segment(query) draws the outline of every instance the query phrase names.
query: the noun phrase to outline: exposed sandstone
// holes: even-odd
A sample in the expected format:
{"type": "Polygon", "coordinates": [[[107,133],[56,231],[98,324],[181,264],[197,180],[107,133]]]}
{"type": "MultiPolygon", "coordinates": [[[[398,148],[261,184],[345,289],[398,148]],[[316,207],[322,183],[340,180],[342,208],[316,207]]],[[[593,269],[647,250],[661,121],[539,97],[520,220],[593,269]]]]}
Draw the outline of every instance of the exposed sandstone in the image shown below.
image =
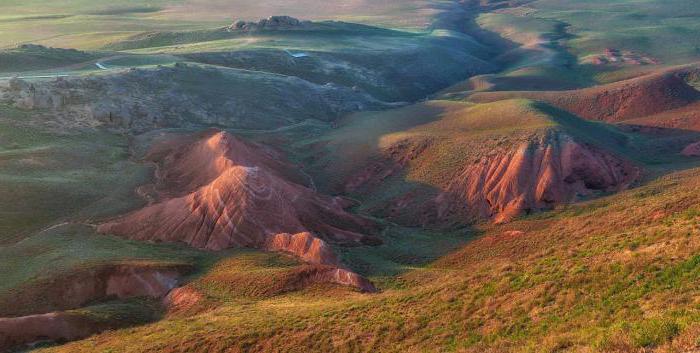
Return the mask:
{"type": "Polygon", "coordinates": [[[196,308],[197,305],[203,301],[203,295],[195,289],[190,286],[182,286],[184,287],[175,288],[164,298],[163,303],[169,314],[188,312],[196,308]]]}
{"type": "Polygon", "coordinates": [[[227,27],[227,30],[232,31],[244,31],[244,32],[260,30],[284,30],[305,28],[312,24],[310,21],[302,21],[296,18],[288,16],[270,16],[270,18],[262,19],[256,22],[237,20],[231,26],[227,27]]]}
{"type": "Polygon", "coordinates": [[[86,270],[79,270],[64,276],[52,277],[19,289],[8,298],[0,298],[0,302],[11,300],[13,304],[1,305],[4,309],[0,315],[13,317],[0,318],[0,352],[18,348],[40,342],[66,342],[84,338],[108,329],[121,326],[126,323],[93,319],[88,316],[65,310],[76,309],[92,302],[113,299],[123,299],[135,297],[163,298],[176,286],[181,275],[190,269],[186,266],[170,266],[125,264],[123,265],[108,265],[86,270]]]}
{"type": "Polygon", "coordinates": [[[267,238],[263,248],[270,251],[285,252],[296,256],[306,262],[310,263],[339,265],[339,261],[331,249],[320,239],[308,232],[294,234],[282,233],[273,235],[267,238]]]}
{"type": "MultiPolygon", "coordinates": [[[[382,202],[372,209],[375,214],[405,225],[438,226],[447,226],[470,223],[481,220],[492,220],[496,222],[505,222],[519,215],[551,209],[558,205],[571,203],[605,193],[624,190],[639,178],[640,170],[630,162],[592,145],[580,142],[558,129],[551,129],[542,134],[536,133],[502,146],[472,162],[443,171],[447,176],[442,183],[436,183],[434,187],[418,184],[410,185],[403,191],[382,202]]],[[[434,160],[426,161],[421,155],[435,156],[434,148],[441,148],[437,143],[419,139],[412,142],[400,141],[384,149],[384,162],[370,162],[366,168],[346,179],[344,187],[347,192],[372,193],[391,177],[413,168],[412,163],[442,163],[434,160]]]]}
{"type": "Polygon", "coordinates": [[[378,226],[373,222],[346,212],[344,208],[351,204],[346,199],[321,195],[302,185],[286,180],[281,171],[283,163],[262,152],[262,147],[251,145],[227,133],[215,132],[206,134],[203,138],[194,142],[174,146],[163,155],[158,173],[160,189],[165,197],[160,202],[100,226],[99,232],[121,235],[140,240],[183,242],[196,248],[219,250],[235,247],[250,247],[262,249],[284,243],[270,238],[280,234],[295,234],[309,232],[304,239],[321,238],[308,243],[314,250],[314,254],[305,253],[305,249],[290,241],[290,251],[303,258],[313,259],[322,264],[328,257],[323,255],[327,241],[348,245],[359,245],[377,240],[365,234],[375,232],[378,226]]]}

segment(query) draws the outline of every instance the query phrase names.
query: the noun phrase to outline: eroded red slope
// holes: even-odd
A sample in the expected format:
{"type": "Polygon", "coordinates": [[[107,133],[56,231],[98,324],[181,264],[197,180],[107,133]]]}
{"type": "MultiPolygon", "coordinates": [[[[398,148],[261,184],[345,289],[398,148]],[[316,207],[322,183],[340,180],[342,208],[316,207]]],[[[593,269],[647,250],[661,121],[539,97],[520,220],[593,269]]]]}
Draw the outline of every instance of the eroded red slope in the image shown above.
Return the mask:
{"type": "MultiPolygon", "coordinates": [[[[329,243],[350,246],[380,243],[379,239],[371,235],[378,230],[377,223],[344,211],[353,204],[344,198],[324,196],[303,185],[290,181],[293,168],[272,152],[224,132],[209,131],[194,138],[171,141],[155,147],[149,157],[158,164],[156,188],[159,200],[142,209],[99,226],[98,231],[146,241],[183,242],[197,248],[212,250],[241,247],[290,253],[309,263],[339,267],[340,263],[329,243]]],[[[342,273],[337,276],[339,282],[370,290],[372,285],[352,272],[341,269],[342,273]]]]}
{"type": "Polygon", "coordinates": [[[639,170],[629,163],[589,145],[579,143],[567,135],[558,134],[544,137],[538,141],[523,144],[514,149],[483,158],[476,163],[465,167],[435,200],[438,219],[448,219],[456,216],[461,217],[492,218],[497,222],[507,221],[518,215],[533,211],[550,209],[557,205],[572,202],[597,192],[615,192],[626,188],[639,176],[639,170]]]}
{"type": "Polygon", "coordinates": [[[128,319],[123,320],[119,319],[105,320],[71,311],[93,302],[114,299],[123,299],[136,297],[163,298],[177,286],[180,278],[192,270],[189,265],[134,263],[100,265],[94,268],[81,268],[69,274],[42,278],[15,289],[8,294],[0,297],[0,316],[10,316],[0,318],[0,352],[11,351],[39,342],[50,341],[70,341],[83,338],[108,329],[113,329],[132,324],[128,319]]]}
{"type": "MultiPolygon", "coordinates": [[[[493,152],[444,172],[450,174],[431,191],[424,188],[410,188],[374,208],[378,216],[386,217],[398,223],[413,225],[446,225],[463,224],[486,219],[490,219],[496,222],[504,222],[522,214],[551,209],[556,206],[588,198],[597,194],[623,190],[639,178],[640,170],[631,163],[597,147],[578,141],[569,135],[557,129],[551,129],[543,133],[534,133],[523,141],[501,148],[493,145],[493,152]]],[[[389,148],[382,167],[374,163],[357,175],[349,178],[345,188],[371,194],[383,186],[390,176],[424,163],[445,164],[433,157],[437,154],[431,150],[440,148],[439,144],[426,145],[418,142],[418,147],[389,148]]],[[[403,146],[407,141],[400,141],[403,146]]]]}

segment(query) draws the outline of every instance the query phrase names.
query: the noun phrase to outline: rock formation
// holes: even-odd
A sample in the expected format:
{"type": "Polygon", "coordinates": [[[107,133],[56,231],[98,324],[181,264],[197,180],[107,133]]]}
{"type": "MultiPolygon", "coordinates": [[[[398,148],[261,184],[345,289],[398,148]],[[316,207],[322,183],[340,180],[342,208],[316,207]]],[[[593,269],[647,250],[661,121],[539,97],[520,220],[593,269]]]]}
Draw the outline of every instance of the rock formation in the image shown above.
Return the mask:
{"type": "Polygon", "coordinates": [[[100,75],[80,76],[53,79],[28,81],[16,78],[11,80],[6,87],[0,87],[0,102],[52,117],[45,124],[56,129],[79,128],[104,126],[121,130],[141,132],[156,128],[171,127],[192,127],[211,125],[253,129],[270,129],[310,119],[332,121],[341,114],[366,109],[380,108],[385,105],[367,94],[334,84],[317,84],[298,78],[265,73],[231,69],[222,70],[182,64],[171,67],[123,70],[100,75]],[[258,97],[268,97],[264,101],[258,97]]]}
{"type": "MultiPolygon", "coordinates": [[[[541,133],[534,132],[521,140],[509,141],[506,147],[491,146],[495,150],[472,161],[442,172],[446,175],[443,183],[428,187],[417,184],[409,184],[403,191],[381,202],[370,210],[379,217],[385,217],[402,224],[417,226],[449,226],[490,219],[496,222],[505,222],[517,216],[533,212],[552,209],[556,206],[592,197],[598,194],[623,190],[637,180],[640,170],[631,163],[593,145],[580,142],[559,129],[548,129],[541,133]]],[[[411,168],[413,163],[425,163],[444,164],[442,160],[425,160],[421,155],[442,156],[435,151],[441,148],[439,143],[419,139],[414,141],[400,141],[384,149],[384,163],[372,162],[364,169],[346,179],[344,188],[347,192],[372,193],[379,188],[386,188],[385,182],[411,168]]]]}
{"type": "Polygon", "coordinates": [[[434,201],[437,206],[437,219],[445,219],[457,216],[473,218],[492,218],[497,222],[505,222],[516,216],[534,211],[551,209],[556,205],[572,202],[597,192],[608,192],[619,191],[628,187],[639,175],[639,171],[632,164],[592,146],[579,143],[567,135],[550,135],[539,141],[524,144],[507,152],[486,157],[472,165],[466,166],[463,170],[434,201]]]}
{"type": "MultiPolygon", "coordinates": [[[[377,223],[349,213],[343,210],[354,203],[342,198],[320,195],[309,188],[289,180],[291,167],[270,151],[266,151],[260,146],[246,142],[224,132],[209,131],[203,134],[198,139],[182,141],[154,148],[150,156],[158,165],[156,188],[159,200],[147,207],[99,226],[98,231],[146,241],[182,242],[197,248],[212,250],[245,247],[289,253],[309,263],[337,267],[341,266],[329,243],[350,246],[378,244],[380,239],[370,235],[378,230],[377,223]]],[[[338,282],[347,282],[362,288],[368,288],[359,278],[345,270],[337,273],[338,282]]]]}
{"type": "Polygon", "coordinates": [[[67,275],[48,278],[19,289],[10,296],[0,298],[0,316],[9,316],[0,319],[0,352],[46,341],[61,342],[77,340],[108,329],[131,324],[128,322],[115,322],[96,319],[70,311],[60,311],[79,308],[91,302],[113,299],[123,299],[136,297],[163,298],[177,285],[181,276],[190,270],[189,266],[169,265],[121,264],[100,266],[96,268],[79,270],[67,275]]]}
{"type": "Polygon", "coordinates": [[[305,28],[312,24],[310,21],[302,21],[293,17],[287,16],[272,16],[266,19],[262,19],[257,22],[250,22],[239,20],[235,21],[231,26],[227,27],[227,30],[232,31],[245,31],[243,32],[262,30],[284,30],[305,28]]]}

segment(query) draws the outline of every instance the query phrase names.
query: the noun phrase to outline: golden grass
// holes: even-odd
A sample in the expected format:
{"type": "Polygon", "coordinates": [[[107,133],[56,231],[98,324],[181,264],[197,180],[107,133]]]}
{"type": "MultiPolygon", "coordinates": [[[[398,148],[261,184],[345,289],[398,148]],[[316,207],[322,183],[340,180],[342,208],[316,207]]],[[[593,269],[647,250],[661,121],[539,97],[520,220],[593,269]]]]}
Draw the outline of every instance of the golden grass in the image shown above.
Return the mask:
{"type": "MultiPolygon", "coordinates": [[[[428,352],[435,351],[482,352],[602,352],[661,349],[665,352],[674,352],[697,343],[700,319],[700,291],[696,284],[700,277],[700,196],[695,191],[700,185],[698,169],[666,176],[649,185],[614,196],[521,219],[503,226],[481,225],[482,237],[425,268],[418,268],[394,277],[401,285],[375,295],[364,295],[343,289],[319,287],[244,302],[233,300],[192,316],[177,317],[139,328],[114,331],[65,346],[44,350],[50,352],[116,351],[123,352],[295,352],[326,351],[428,352]]],[[[260,272],[262,282],[268,274],[260,272]]]]}

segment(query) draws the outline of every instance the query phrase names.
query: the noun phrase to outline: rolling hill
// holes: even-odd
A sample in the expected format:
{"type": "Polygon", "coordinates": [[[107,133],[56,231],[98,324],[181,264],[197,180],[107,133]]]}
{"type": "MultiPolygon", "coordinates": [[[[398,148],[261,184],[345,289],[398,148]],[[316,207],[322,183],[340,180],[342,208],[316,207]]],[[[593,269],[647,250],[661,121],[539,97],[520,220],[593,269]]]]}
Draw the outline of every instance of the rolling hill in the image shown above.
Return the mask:
{"type": "Polygon", "coordinates": [[[680,353],[700,350],[699,269],[700,175],[700,83],[697,5],[691,0],[389,0],[383,1],[105,0],[5,1],[0,6],[0,352],[606,352],[680,353]]]}

